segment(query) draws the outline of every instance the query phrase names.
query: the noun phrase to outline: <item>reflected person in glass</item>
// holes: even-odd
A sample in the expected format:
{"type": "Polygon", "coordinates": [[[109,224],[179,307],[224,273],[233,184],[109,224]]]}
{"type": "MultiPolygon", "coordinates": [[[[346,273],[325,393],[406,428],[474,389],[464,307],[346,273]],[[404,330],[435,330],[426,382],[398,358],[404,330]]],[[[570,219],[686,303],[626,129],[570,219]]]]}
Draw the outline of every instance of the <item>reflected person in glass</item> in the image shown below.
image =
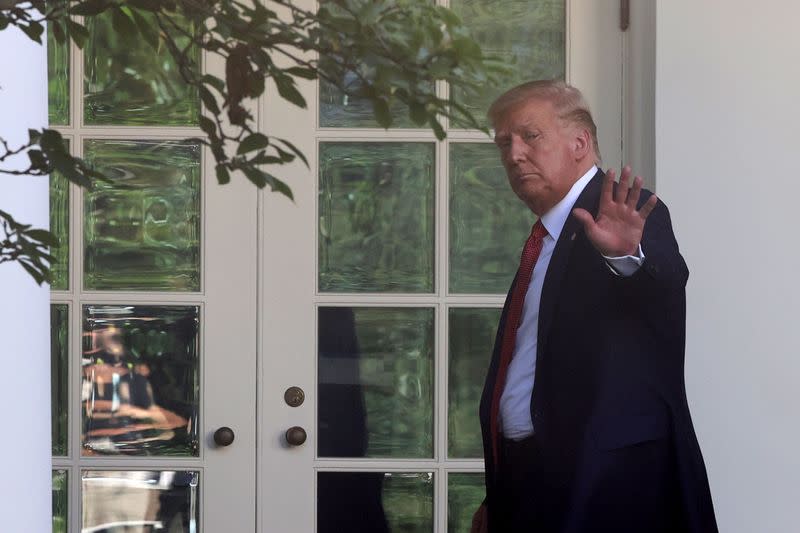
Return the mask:
{"type": "Polygon", "coordinates": [[[152,386],[149,380],[150,370],[148,363],[140,361],[133,361],[123,343],[123,331],[115,325],[107,325],[89,333],[91,346],[83,354],[92,362],[84,367],[84,395],[87,424],[84,446],[84,454],[120,451],[124,448],[143,444],[157,436],[158,440],[170,439],[174,428],[186,425],[187,420],[156,405],[152,386]]]}
{"type": "Polygon", "coordinates": [[[685,289],[688,271],[677,245],[666,206],[644,187],[642,177],[632,178],[630,168],[624,168],[616,184],[616,172],[598,170],[600,159],[595,123],[581,92],[561,81],[539,81],[522,84],[501,95],[488,110],[497,146],[512,190],[537,217],[503,311],[480,406],[488,496],[473,518],[473,531],[524,532],[707,533],[717,531],[706,472],[687,406],[684,379],[685,289]]]}

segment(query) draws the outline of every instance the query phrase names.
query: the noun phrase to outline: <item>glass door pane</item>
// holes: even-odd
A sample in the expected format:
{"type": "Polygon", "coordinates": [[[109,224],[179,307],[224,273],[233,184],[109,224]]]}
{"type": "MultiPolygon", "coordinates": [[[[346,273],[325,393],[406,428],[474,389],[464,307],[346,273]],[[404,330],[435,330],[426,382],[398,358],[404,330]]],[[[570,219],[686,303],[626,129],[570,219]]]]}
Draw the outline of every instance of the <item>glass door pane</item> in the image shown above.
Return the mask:
{"type": "Polygon", "coordinates": [[[464,96],[456,92],[453,96],[480,118],[484,117],[491,102],[507,88],[528,80],[566,78],[566,0],[450,0],[450,7],[470,30],[484,52],[502,58],[505,64],[513,67],[513,73],[508,81],[508,87],[486,86],[484,90],[471,99],[464,101],[464,96]]]}
{"type": "Polygon", "coordinates": [[[199,453],[198,421],[200,400],[199,395],[200,318],[198,307],[168,306],[92,305],[84,307],[84,317],[81,396],[83,419],[81,440],[83,455],[147,455],[196,457],[199,453]]]}
{"type": "MultiPolygon", "coordinates": [[[[198,123],[200,109],[199,94],[183,82],[178,66],[167,51],[167,46],[161,37],[159,49],[155,50],[143,39],[132,40],[114,30],[113,18],[110,11],[86,20],[90,36],[84,51],[84,123],[91,125],[191,126],[198,123]]],[[[188,35],[194,32],[193,26],[187,22],[171,32],[180,50],[191,44],[188,35]]],[[[158,27],[153,15],[145,10],[136,11],[152,27],[158,27]]],[[[200,53],[195,49],[194,58],[196,64],[200,65],[200,53]]]]}

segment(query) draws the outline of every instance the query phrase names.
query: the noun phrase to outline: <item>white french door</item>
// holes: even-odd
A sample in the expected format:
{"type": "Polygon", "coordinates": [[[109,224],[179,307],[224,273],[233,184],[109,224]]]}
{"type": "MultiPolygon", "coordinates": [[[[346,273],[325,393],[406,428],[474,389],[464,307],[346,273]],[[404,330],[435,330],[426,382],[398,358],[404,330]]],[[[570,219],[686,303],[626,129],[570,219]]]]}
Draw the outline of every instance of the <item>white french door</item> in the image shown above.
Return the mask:
{"type": "Polygon", "coordinates": [[[69,184],[62,176],[51,176],[51,227],[60,239],[51,298],[52,336],[54,533],[117,531],[187,533],[220,531],[251,532],[255,530],[257,267],[257,193],[249,182],[241,178],[223,187],[216,184],[213,159],[197,142],[185,139],[202,135],[197,125],[200,98],[187,92],[167,54],[155,52],[144,43],[130,43],[114,33],[110,17],[102,17],[89,24],[90,37],[83,51],[50,43],[50,122],[69,142],[71,151],[105,171],[112,179],[88,191],[69,184]]]}
{"type": "MultiPolygon", "coordinates": [[[[439,141],[427,130],[400,127],[386,131],[372,126],[369,107],[312,82],[302,87],[310,108],[304,112],[267,97],[262,106],[262,124],[296,143],[309,158],[310,170],[297,163],[284,175],[294,191],[295,202],[267,193],[260,198],[260,267],[259,532],[468,531],[469,518],[483,496],[483,466],[477,408],[500,308],[517,264],[519,251],[534,219],[511,194],[493,145],[483,133],[448,127],[448,139],[439,141]]],[[[607,164],[617,166],[621,156],[621,41],[618,0],[510,1],[448,0],[487,49],[518,57],[518,82],[539,77],[564,77],[585,92],[598,123],[600,147],[607,164]]],[[[477,113],[484,111],[492,91],[487,89],[487,98],[474,104],[477,113]]]]}

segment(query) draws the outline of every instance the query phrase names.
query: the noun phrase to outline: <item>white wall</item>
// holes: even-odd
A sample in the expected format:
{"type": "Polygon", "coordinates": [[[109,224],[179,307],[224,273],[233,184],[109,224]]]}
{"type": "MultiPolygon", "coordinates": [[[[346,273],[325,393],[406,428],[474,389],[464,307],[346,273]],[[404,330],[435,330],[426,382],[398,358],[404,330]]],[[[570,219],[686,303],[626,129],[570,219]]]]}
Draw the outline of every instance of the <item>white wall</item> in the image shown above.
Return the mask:
{"type": "Polygon", "coordinates": [[[659,0],[657,13],[656,158],[658,192],[671,208],[676,231],[691,271],[688,296],[687,383],[691,407],[708,468],[721,532],[732,533],[800,532],[800,398],[800,234],[798,220],[800,188],[800,4],[794,0],[659,0]]]}
{"type": "MultiPolygon", "coordinates": [[[[15,263],[0,264],[0,366],[3,375],[0,390],[0,405],[3,432],[0,441],[0,530],[9,532],[46,533],[51,531],[51,466],[49,303],[49,286],[40,287],[15,263]]],[[[47,124],[47,80],[45,47],[34,43],[14,28],[0,31],[0,136],[15,148],[27,142],[27,127],[40,129],[47,124]]],[[[48,228],[48,178],[14,177],[0,175],[0,209],[9,212],[18,221],[48,228]]],[[[6,163],[5,168],[27,167],[26,161],[6,163]]]]}

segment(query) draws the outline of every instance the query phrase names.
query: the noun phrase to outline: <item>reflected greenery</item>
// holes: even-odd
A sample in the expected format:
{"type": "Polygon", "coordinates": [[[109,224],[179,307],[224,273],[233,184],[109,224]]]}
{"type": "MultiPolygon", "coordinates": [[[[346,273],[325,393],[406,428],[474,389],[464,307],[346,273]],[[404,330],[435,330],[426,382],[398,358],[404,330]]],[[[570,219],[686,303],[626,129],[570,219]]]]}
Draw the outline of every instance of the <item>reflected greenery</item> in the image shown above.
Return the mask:
{"type": "Polygon", "coordinates": [[[448,456],[452,458],[483,458],[482,442],[478,414],[479,404],[486,374],[491,359],[496,330],[501,312],[500,308],[450,308],[449,312],[448,411],[448,456]]]}
{"type": "Polygon", "coordinates": [[[484,473],[449,473],[448,478],[448,533],[469,533],[473,515],[483,501],[485,496],[484,473]]]}
{"type": "Polygon", "coordinates": [[[485,143],[451,143],[450,148],[450,264],[449,287],[451,293],[477,293],[506,294],[518,265],[521,251],[535,221],[535,217],[523,203],[516,198],[509,185],[495,145],[485,143]]]}
{"type": "MultiPolygon", "coordinates": [[[[189,126],[198,124],[200,101],[197,89],[187,84],[181,76],[176,62],[165,45],[163,36],[158,35],[159,45],[156,52],[143,37],[132,40],[130,36],[115,30],[114,12],[108,12],[87,19],[86,25],[90,35],[84,51],[84,120],[89,125],[180,125],[189,126]]],[[[138,10],[136,15],[144,20],[144,24],[154,29],[158,27],[153,14],[138,10]]],[[[174,29],[172,35],[180,49],[189,46],[190,38],[174,29]]],[[[194,31],[194,25],[183,21],[181,30],[191,35],[194,31]]],[[[193,46],[189,51],[194,61],[199,64],[200,50],[193,46]]]]}
{"type": "MultiPolygon", "coordinates": [[[[320,127],[375,128],[381,128],[374,115],[373,104],[368,98],[355,96],[363,88],[357,76],[352,72],[343,72],[336,84],[320,79],[319,88],[319,119],[320,127]],[[339,86],[344,87],[347,91],[342,91],[339,86]]],[[[394,101],[389,108],[392,119],[392,128],[419,128],[425,125],[415,125],[407,112],[407,107],[399,101],[394,101]]],[[[370,72],[372,77],[376,74],[374,68],[364,68],[364,72],[370,72]]],[[[328,61],[325,57],[321,61],[328,61]]]]}
{"type": "MultiPolygon", "coordinates": [[[[330,338],[320,338],[320,345],[324,347],[319,356],[320,391],[326,400],[325,412],[353,413],[346,420],[342,414],[341,423],[367,434],[340,436],[336,431],[321,429],[320,454],[330,453],[351,456],[409,458],[429,458],[433,456],[434,319],[432,308],[334,308],[353,315],[355,339],[331,342],[330,338]],[[355,385],[355,391],[331,390],[331,385],[355,385]],[[352,443],[338,442],[333,439],[350,439],[352,443]],[[366,421],[366,427],[358,420],[351,420],[354,416],[366,421]],[[340,344],[338,353],[331,347],[340,344]],[[328,405],[340,401],[341,406],[328,405]],[[366,442],[359,447],[358,440],[366,442]]],[[[331,308],[320,308],[320,331],[329,331],[340,325],[326,322],[343,318],[340,314],[328,312],[331,308]]]]}
{"type": "Polygon", "coordinates": [[[450,0],[450,7],[461,19],[485,54],[503,58],[506,64],[513,67],[513,73],[502,86],[487,84],[475,95],[467,95],[456,88],[452,95],[476,116],[484,116],[491,102],[505,90],[524,81],[538,79],[564,79],[566,70],[566,0],[450,0]]]}
{"type": "Polygon", "coordinates": [[[194,306],[136,306],[84,305],[82,371],[82,455],[112,454],[198,457],[199,452],[197,419],[199,415],[199,308],[194,306]]]}
{"type": "Polygon", "coordinates": [[[200,289],[200,223],[201,219],[200,166],[200,145],[189,141],[88,140],[85,144],[86,159],[112,178],[112,183],[102,182],[84,196],[84,286],[91,290],[135,290],[196,291],[200,289]]]}
{"type": "Polygon", "coordinates": [[[434,176],[435,168],[434,145],[430,143],[322,143],[320,147],[319,226],[319,289],[325,292],[432,292],[434,280],[434,176]]]}
{"type": "Polygon", "coordinates": [[[434,475],[430,472],[414,473],[401,473],[396,472],[385,474],[383,486],[383,503],[390,533],[430,533],[434,532],[433,513],[434,475]]]}
{"type": "Polygon", "coordinates": [[[69,351],[69,309],[67,304],[50,304],[51,350],[51,422],[52,456],[66,456],[68,451],[68,388],[69,376],[68,369],[69,351]]]}
{"type": "Polygon", "coordinates": [[[47,31],[48,90],[48,113],[50,125],[67,125],[70,121],[70,100],[69,96],[70,78],[70,49],[68,40],[58,44],[53,32],[53,25],[48,24],[47,31]]]}
{"type": "Polygon", "coordinates": [[[58,246],[51,249],[51,253],[54,258],[50,266],[52,278],[50,284],[51,290],[69,290],[69,258],[70,242],[69,225],[70,203],[70,182],[58,172],[54,171],[49,175],[50,225],[50,230],[58,242],[58,246]]]}
{"type": "Polygon", "coordinates": [[[68,473],[64,470],[52,470],[52,533],[67,533],[68,529],[68,473]]]}

